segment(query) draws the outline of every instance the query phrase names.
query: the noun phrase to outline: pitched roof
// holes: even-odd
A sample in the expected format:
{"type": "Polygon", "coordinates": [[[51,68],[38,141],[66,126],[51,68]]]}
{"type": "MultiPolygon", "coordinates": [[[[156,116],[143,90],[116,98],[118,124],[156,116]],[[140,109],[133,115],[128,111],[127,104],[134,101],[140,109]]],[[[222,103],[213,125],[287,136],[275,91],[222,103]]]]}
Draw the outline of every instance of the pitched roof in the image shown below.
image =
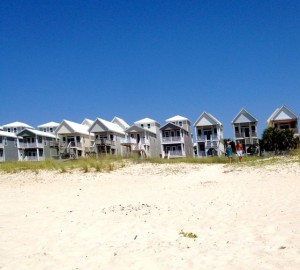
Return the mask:
{"type": "Polygon", "coordinates": [[[33,127],[28,125],[28,124],[16,121],[17,122],[10,123],[2,126],[6,128],[13,127],[20,127],[29,128],[33,129],[33,127]]]}
{"type": "Polygon", "coordinates": [[[180,126],[172,123],[166,123],[164,126],[160,127],[160,130],[166,129],[167,127],[171,127],[173,129],[182,129],[187,131],[187,130],[180,126]]]}
{"type": "Polygon", "coordinates": [[[94,122],[93,120],[86,118],[82,121],[81,125],[85,125],[89,127],[91,127],[94,122]]]}
{"type": "Polygon", "coordinates": [[[149,123],[158,123],[154,120],[149,118],[144,118],[140,120],[134,122],[134,124],[138,124],[149,123]]]}
{"type": "Polygon", "coordinates": [[[59,126],[59,123],[55,122],[49,122],[38,126],[38,128],[44,128],[51,127],[55,127],[59,126]]]}
{"type": "Polygon", "coordinates": [[[132,132],[134,133],[135,132],[145,132],[145,131],[156,135],[156,133],[148,129],[146,129],[134,124],[135,125],[133,125],[124,131],[127,133],[132,132]]]}
{"type": "Polygon", "coordinates": [[[198,126],[196,125],[205,117],[207,121],[204,121],[202,124],[201,122],[201,126],[217,125],[222,126],[222,123],[215,117],[211,114],[206,112],[203,112],[198,118],[194,124],[194,126],[198,126]]]}
{"type": "Polygon", "coordinates": [[[271,115],[268,119],[267,122],[269,122],[273,120],[277,120],[294,119],[298,119],[298,116],[293,112],[285,106],[283,104],[281,107],[276,109],[271,115]]]}
{"type": "Polygon", "coordinates": [[[254,122],[258,122],[258,120],[253,116],[244,108],[241,109],[241,110],[235,117],[232,121],[232,124],[237,123],[245,123],[254,122]]]}
{"type": "MultiPolygon", "coordinates": [[[[114,123],[108,121],[100,118],[97,118],[93,123],[93,124],[89,129],[89,131],[92,131],[94,126],[95,126],[97,122],[99,122],[106,127],[108,131],[112,131],[120,134],[125,134],[125,133],[122,128],[118,125],[114,123]]],[[[98,131],[94,131],[92,132],[96,132],[98,131]]]]}
{"type": "Polygon", "coordinates": [[[17,135],[14,133],[0,130],[0,136],[8,137],[17,138],[17,135]]]}
{"type": "Polygon", "coordinates": [[[70,128],[73,133],[77,133],[85,135],[89,135],[89,130],[88,132],[89,127],[88,126],[77,123],[67,120],[63,120],[59,126],[58,125],[57,130],[56,128],[57,132],[62,125],[66,125],[70,128]]]}
{"type": "Polygon", "coordinates": [[[125,129],[130,127],[127,122],[126,122],[122,119],[118,117],[114,117],[112,121],[110,122],[115,123],[115,121],[119,123],[121,125],[121,129],[122,127],[125,131],[125,129]]]}
{"type": "Polygon", "coordinates": [[[57,138],[56,137],[54,134],[46,132],[33,129],[25,129],[21,131],[18,134],[18,136],[25,136],[21,134],[23,134],[27,132],[43,137],[57,138]]]}
{"type": "Polygon", "coordinates": [[[166,122],[181,121],[188,120],[188,118],[178,115],[175,116],[168,119],[166,119],[166,122]]]}

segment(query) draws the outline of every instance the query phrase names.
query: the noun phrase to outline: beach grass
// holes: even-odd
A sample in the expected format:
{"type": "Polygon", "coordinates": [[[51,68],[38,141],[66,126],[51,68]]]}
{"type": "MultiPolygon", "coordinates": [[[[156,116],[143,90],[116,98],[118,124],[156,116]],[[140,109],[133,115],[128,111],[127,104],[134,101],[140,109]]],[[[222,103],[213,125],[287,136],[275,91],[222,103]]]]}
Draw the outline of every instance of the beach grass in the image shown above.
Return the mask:
{"type": "MultiPolygon", "coordinates": [[[[0,172],[11,173],[15,173],[23,171],[29,171],[38,172],[42,170],[54,170],[62,173],[71,172],[74,170],[79,170],[85,173],[92,172],[110,172],[123,167],[129,164],[151,163],[158,164],[175,164],[179,163],[198,164],[228,164],[228,159],[224,156],[218,157],[218,156],[202,158],[196,158],[192,157],[188,158],[178,158],[168,159],[156,158],[142,159],[136,155],[131,155],[125,158],[117,155],[106,155],[108,156],[82,158],[74,160],[57,160],[49,159],[42,161],[35,162],[25,161],[12,161],[0,163],[0,172]]],[[[300,162],[300,149],[296,149],[288,155],[262,157],[258,156],[251,156],[243,157],[242,163],[238,162],[238,158],[234,156],[232,160],[232,164],[238,164],[244,166],[262,166],[275,164],[279,163],[300,162]]]]}

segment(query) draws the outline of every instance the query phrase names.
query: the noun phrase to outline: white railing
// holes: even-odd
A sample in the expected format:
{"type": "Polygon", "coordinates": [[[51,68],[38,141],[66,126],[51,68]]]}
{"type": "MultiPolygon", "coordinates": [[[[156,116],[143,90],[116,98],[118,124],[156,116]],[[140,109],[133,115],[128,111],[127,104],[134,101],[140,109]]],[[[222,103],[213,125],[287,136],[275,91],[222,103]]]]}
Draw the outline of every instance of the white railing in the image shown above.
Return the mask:
{"type": "Polygon", "coordinates": [[[66,147],[71,148],[82,148],[82,144],[79,142],[72,141],[74,142],[69,142],[68,146],[66,147]]]}
{"type": "Polygon", "coordinates": [[[20,142],[19,145],[20,148],[44,148],[44,144],[42,143],[35,143],[37,142],[32,143],[24,142],[20,142]]]}
{"type": "Polygon", "coordinates": [[[43,156],[38,158],[37,156],[25,156],[23,160],[26,161],[38,161],[39,160],[40,161],[45,159],[43,156]]]}
{"type": "Polygon", "coordinates": [[[209,139],[208,140],[207,135],[198,135],[197,137],[197,141],[205,142],[206,141],[216,141],[221,139],[221,136],[217,134],[211,134],[209,139]]]}
{"type": "Polygon", "coordinates": [[[184,156],[183,152],[180,150],[174,150],[172,151],[173,150],[169,151],[168,150],[168,154],[170,157],[175,156],[182,156],[180,157],[184,156]]]}
{"type": "Polygon", "coordinates": [[[245,132],[235,132],[235,138],[246,138],[253,137],[257,137],[257,132],[249,132],[249,136],[246,137],[246,136],[245,132]]]}
{"type": "Polygon", "coordinates": [[[97,145],[109,145],[113,146],[115,145],[115,141],[108,139],[96,139],[95,142],[97,145]]]}
{"type": "Polygon", "coordinates": [[[134,138],[126,138],[121,140],[121,144],[136,144],[137,142],[138,141],[134,138]]]}
{"type": "Polygon", "coordinates": [[[206,141],[206,135],[198,135],[197,137],[197,141],[206,141]]]}
{"type": "Polygon", "coordinates": [[[145,138],[141,138],[139,143],[143,144],[148,145],[150,144],[150,140],[145,138]]]}
{"type": "Polygon", "coordinates": [[[216,147],[217,145],[217,141],[207,141],[206,143],[206,147],[216,147]]]}
{"type": "Polygon", "coordinates": [[[183,141],[183,138],[179,136],[174,136],[172,137],[162,137],[162,142],[165,143],[175,142],[177,143],[183,141]]]}

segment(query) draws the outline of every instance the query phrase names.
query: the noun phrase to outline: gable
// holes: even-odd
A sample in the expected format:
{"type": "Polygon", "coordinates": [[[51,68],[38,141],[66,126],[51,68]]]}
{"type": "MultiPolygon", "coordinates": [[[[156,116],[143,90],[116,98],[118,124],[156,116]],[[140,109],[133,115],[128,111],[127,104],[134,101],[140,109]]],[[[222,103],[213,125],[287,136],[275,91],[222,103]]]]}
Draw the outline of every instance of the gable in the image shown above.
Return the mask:
{"type": "Polygon", "coordinates": [[[289,120],[297,118],[297,116],[292,113],[292,112],[285,108],[282,108],[279,112],[273,119],[274,120],[289,120]]]}
{"type": "Polygon", "coordinates": [[[59,134],[64,134],[73,133],[73,132],[69,126],[67,126],[64,122],[62,125],[57,128],[56,133],[59,134]]]}
{"type": "Polygon", "coordinates": [[[205,116],[201,118],[197,125],[198,126],[208,126],[215,125],[217,124],[207,117],[206,118],[205,116]]]}
{"type": "Polygon", "coordinates": [[[96,133],[97,132],[101,132],[108,131],[108,128],[102,123],[98,120],[92,125],[92,126],[90,130],[90,132],[96,133]]]}
{"type": "Polygon", "coordinates": [[[25,136],[30,137],[28,136],[32,137],[35,137],[36,135],[28,130],[25,130],[21,131],[19,134],[18,132],[18,136],[27,137],[25,136]]]}
{"type": "Polygon", "coordinates": [[[231,122],[235,124],[244,123],[257,122],[257,120],[244,109],[242,109],[234,119],[234,120],[231,122]]]}

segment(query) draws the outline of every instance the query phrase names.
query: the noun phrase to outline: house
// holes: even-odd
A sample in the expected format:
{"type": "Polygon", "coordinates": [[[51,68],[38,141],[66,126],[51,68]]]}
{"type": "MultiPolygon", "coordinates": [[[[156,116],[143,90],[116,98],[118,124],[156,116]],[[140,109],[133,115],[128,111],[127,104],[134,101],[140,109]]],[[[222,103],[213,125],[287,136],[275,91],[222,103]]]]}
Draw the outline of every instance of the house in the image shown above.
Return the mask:
{"type": "Polygon", "coordinates": [[[235,144],[238,140],[242,144],[246,154],[259,154],[260,148],[259,150],[258,128],[258,120],[245,109],[243,107],[241,110],[235,117],[232,121],[233,132],[234,134],[234,138],[235,144]]]}
{"type": "Polygon", "coordinates": [[[130,127],[125,130],[125,138],[121,141],[121,145],[125,147],[124,152],[123,150],[123,155],[127,155],[131,153],[137,153],[141,158],[148,157],[160,157],[161,152],[160,139],[160,130],[159,132],[160,124],[157,122],[149,118],[145,118],[138,121],[134,122],[134,124],[130,127]]]}
{"type": "Polygon", "coordinates": [[[100,118],[97,118],[93,123],[89,129],[89,132],[95,134],[95,140],[93,145],[87,151],[87,153],[95,153],[97,156],[103,154],[110,154],[121,155],[123,151],[121,142],[125,137],[124,127],[129,126],[125,121],[119,118],[118,119],[114,118],[115,122],[110,122],[100,118]],[[116,123],[121,123],[121,126],[116,123]]]}
{"type": "Polygon", "coordinates": [[[285,106],[284,105],[279,108],[276,109],[271,115],[267,121],[267,126],[270,127],[274,127],[280,129],[290,129],[294,131],[295,136],[299,137],[298,120],[298,116],[293,112],[285,106]]]}
{"type": "Polygon", "coordinates": [[[12,122],[14,123],[10,123],[2,126],[4,131],[14,133],[16,134],[25,129],[34,129],[33,127],[26,124],[27,123],[17,122],[12,122]]]}
{"type": "Polygon", "coordinates": [[[86,118],[82,121],[81,125],[87,125],[85,126],[91,127],[93,125],[94,121],[90,119],[86,118]]]}
{"type": "Polygon", "coordinates": [[[51,148],[51,143],[56,141],[56,135],[51,133],[33,129],[25,129],[18,133],[18,137],[22,137],[22,140],[19,139],[18,143],[19,159],[20,160],[33,161],[37,161],[44,160],[48,158],[57,157],[58,154],[56,149],[51,148]]]}
{"type": "Polygon", "coordinates": [[[19,154],[17,144],[18,146],[18,137],[15,133],[6,131],[0,130],[0,162],[7,161],[18,161],[19,159],[19,154]]]}
{"type": "Polygon", "coordinates": [[[197,155],[198,157],[217,156],[221,156],[224,152],[223,126],[221,122],[215,117],[211,113],[203,112],[198,118],[194,124],[195,130],[196,140],[197,155]]]}
{"type": "Polygon", "coordinates": [[[73,158],[84,157],[86,154],[86,148],[89,148],[94,142],[94,134],[89,132],[89,125],[84,125],[67,120],[63,120],[57,128],[55,132],[58,138],[59,138],[59,142],[52,144],[52,148],[53,147],[58,149],[59,158],[65,159],[66,158],[73,158]]]}
{"type": "Polygon", "coordinates": [[[59,125],[59,123],[53,122],[48,122],[50,123],[46,123],[38,126],[38,130],[50,133],[55,134],[55,131],[56,129],[59,125]]]}
{"type": "Polygon", "coordinates": [[[166,120],[166,124],[160,128],[161,144],[161,148],[162,158],[163,158],[192,157],[194,154],[192,138],[191,129],[191,122],[186,118],[178,115],[173,117],[166,120]]]}

